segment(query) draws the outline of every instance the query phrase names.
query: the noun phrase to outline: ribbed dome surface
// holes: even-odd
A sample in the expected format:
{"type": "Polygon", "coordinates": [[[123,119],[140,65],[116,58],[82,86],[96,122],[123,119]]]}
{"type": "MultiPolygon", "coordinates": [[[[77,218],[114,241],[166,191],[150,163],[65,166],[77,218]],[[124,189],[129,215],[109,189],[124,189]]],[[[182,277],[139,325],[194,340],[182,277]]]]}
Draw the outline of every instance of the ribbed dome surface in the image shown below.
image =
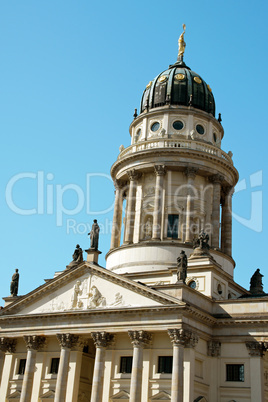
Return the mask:
{"type": "Polygon", "coordinates": [[[169,69],[159,74],[154,80],[149,82],[143,94],[141,104],[141,112],[169,104],[174,105],[179,105],[190,106],[204,111],[210,113],[215,117],[215,104],[214,97],[210,88],[202,78],[188,67],[187,67],[183,61],[180,61],[169,67],[169,69]]]}

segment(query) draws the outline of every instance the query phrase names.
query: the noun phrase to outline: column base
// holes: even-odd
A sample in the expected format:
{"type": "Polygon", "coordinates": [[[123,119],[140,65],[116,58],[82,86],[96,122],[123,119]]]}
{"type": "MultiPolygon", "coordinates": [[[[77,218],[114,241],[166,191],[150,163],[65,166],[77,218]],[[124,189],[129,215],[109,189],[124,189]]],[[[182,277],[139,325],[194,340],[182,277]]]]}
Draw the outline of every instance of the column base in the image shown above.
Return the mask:
{"type": "Polygon", "coordinates": [[[90,248],[84,251],[88,252],[87,253],[87,261],[92,263],[98,265],[98,258],[101,253],[102,255],[102,252],[98,250],[92,249],[94,248],[90,248]]]}

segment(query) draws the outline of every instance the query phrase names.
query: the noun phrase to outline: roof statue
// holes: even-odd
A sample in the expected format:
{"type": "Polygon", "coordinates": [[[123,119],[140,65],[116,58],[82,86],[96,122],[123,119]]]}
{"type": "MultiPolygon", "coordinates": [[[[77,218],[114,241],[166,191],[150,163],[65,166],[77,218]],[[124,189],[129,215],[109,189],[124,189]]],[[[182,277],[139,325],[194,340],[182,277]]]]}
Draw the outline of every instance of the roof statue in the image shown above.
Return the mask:
{"type": "Polygon", "coordinates": [[[19,277],[18,269],[15,269],[15,273],[13,274],[12,279],[10,286],[10,293],[12,297],[16,297],[18,293],[18,289],[19,277]]]}
{"type": "Polygon", "coordinates": [[[264,293],[263,288],[262,277],[264,276],[260,273],[260,269],[257,269],[253,275],[250,280],[250,292],[253,294],[262,294],[264,293]]]}
{"type": "Polygon", "coordinates": [[[187,277],[187,257],[184,250],[182,250],[179,257],[177,259],[177,283],[182,281],[184,284],[187,277]]]}
{"type": "Polygon", "coordinates": [[[179,38],[178,43],[179,48],[178,57],[178,61],[182,60],[183,59],[184,51],[185,53],[186,44],[184,40],[184,35],[186,30],[186,26],[187,25],[183,24],[183,31],[179,38]]]}
{"type": "Polygon", "coordinates": [[[98,250],[99,233],[100,229],[98,223],[97,224],[97,219],[94,219],[91,231],[87,234],[90,235],[90,248],[93,249],[98,250]]]}
{"type": "Polygon", "coordinates": [[[83,262],[83,251],[79,244],[78,245],[77,243],[76,248],[72,256],[73,259],[70,263],[66,268],[68,269],[76,267],[76,266],[82,262],[83,262]]]}

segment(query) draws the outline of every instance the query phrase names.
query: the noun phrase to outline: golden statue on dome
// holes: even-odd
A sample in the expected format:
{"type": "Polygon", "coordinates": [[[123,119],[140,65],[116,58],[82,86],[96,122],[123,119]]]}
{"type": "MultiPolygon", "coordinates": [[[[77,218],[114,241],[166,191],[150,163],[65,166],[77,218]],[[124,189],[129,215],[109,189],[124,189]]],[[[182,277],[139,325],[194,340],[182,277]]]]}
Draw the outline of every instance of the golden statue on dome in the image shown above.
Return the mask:
{"type": "Polygon", "coordinates": [[[184,35],[186,30],[186,26],[187,25],[183,24],[183,32],[180,36],[178,42],[179,50],[178,55],[178,59],[182,59],[185,51],[186,45],[186,44],[184,40],[184,35]]]}

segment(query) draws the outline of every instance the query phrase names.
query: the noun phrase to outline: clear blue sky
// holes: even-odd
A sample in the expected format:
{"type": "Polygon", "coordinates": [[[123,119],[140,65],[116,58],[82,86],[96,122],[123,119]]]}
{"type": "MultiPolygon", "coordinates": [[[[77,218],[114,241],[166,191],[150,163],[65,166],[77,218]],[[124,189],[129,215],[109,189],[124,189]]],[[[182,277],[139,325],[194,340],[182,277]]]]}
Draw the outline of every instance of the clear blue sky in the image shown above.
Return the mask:
{"type": "Polygon", "coordinates": [[[0,0],[0,75],[1,191],[0,203],[1,223],[1,271],[0,296],[8,296],[11,277],[15,268],[19,268],[20,274],[19,294],[25,294],[41,284],[68,264],[77,243],[84,249],[89,246],[88,232],[94,218],[103,225],[105,233],[100,236],[101,264],[105,265],[104,255],[109,251],[111,212],[100,213],[112,208],[114,193],[112,182],[108,179],[110,167],[117,157],[119,145],[129,146],[130,142],[128,127],[132,120],[134,108],[138,108],[144,87],[149,81],[175,61],[177,56],[177,41],[185,22],[187,27],[185,61],[194,71],[198,72],[211,87],[215,96],[217,112],[221,112],[225,131],[223,150],[233,152],[235,165],[239,171],[241,183],[233,199],[234,211],[238,216],[233,225],[233,256],[236,261],[235,279],[248,289],[250,277],[258,267],[264,275],[265,289],[268,293],[268,269],[266,261],[267,228],[268,220],[265,208],[267,203],[267,98],[268,88],[267,69],[268,5],[266,1],[233,0],[217,1],[131,1],[125,0],[94,2],[78,0],[33,1],[25,0],[0,0]],[[73,214],[60,216],[61,197],[65,210],[76,208],[78,199],[75,190],[79,192],[79,199],[84,195],[86,205],[79,205],[73,214]],[[6,188],[12,188],[13,207],[5,198],[6,188]],[[15,211],[15,206],[24,210],[33,210],[30,216],[15,211]],[[262,170],[262,184],[260,174],[253,174],[262,170]],[[263,209],[260,201],[263,197],[263,209]]]}

